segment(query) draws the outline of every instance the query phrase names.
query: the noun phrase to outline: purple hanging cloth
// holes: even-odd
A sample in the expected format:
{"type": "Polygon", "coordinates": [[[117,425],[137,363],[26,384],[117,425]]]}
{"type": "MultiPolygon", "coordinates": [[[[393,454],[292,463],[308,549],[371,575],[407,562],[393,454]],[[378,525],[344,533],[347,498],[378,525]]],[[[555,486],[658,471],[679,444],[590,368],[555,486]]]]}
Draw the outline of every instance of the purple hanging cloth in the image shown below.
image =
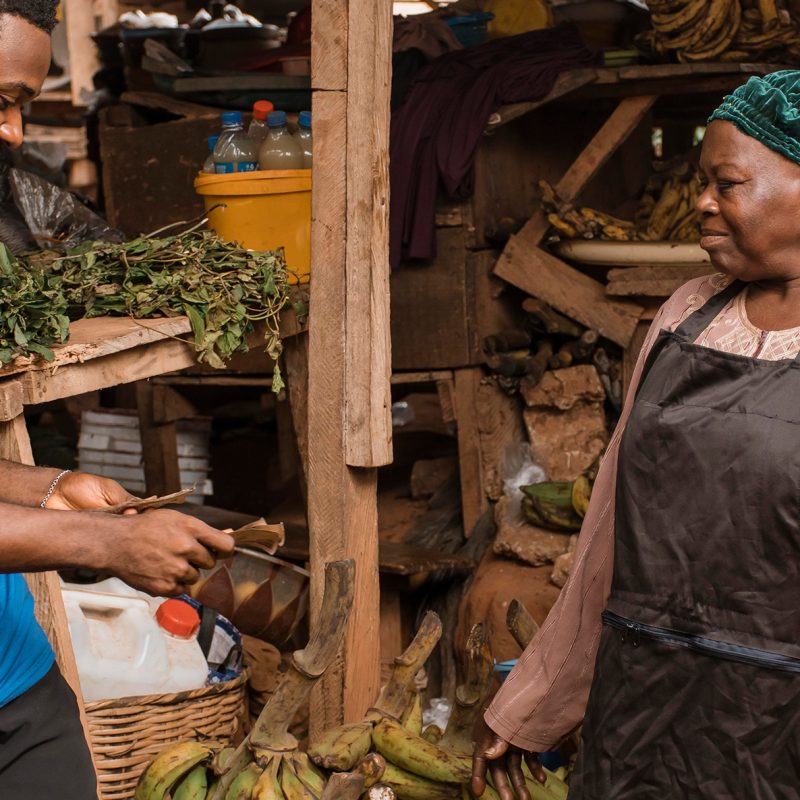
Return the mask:
{"type": "Polygon", "coordinates": [[[437,193],[440,182],[449,197],[460,198],[470,197],[474,188],[474,157],[479,140],[492,113],[503,105],[540,99],[550,92],[559,74],[565,70],[598,65],[598,55],[585,47],[573,24],[563,23],[554,27],[496,40],[481,46],[445,54],[417,72],[404,104],[393,115],[391,124],[390,163],[391,191],[390,230],[390,264],[396,268],[404,258],[430,259],[436,256],[435,213],[437,193]]]}

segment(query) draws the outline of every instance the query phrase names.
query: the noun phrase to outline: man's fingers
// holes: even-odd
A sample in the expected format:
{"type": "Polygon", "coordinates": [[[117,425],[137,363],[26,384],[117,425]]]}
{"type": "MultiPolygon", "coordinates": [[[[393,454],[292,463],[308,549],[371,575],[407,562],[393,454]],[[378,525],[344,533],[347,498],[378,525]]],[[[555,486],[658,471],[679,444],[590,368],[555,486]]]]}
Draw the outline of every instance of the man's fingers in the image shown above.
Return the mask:
{"type": "Polygon", "coordinates": [[[502,800],[515,800],[513,791],[509,783],[505,770],[505,761],[500,762],[493,762],[489,764],[489,770],[492,777],[495,789],[502,800]]]}
{"type": "Polygon", "coordinates": [[[490,760],[498,759],[506,753],[509,747],[509,743],[500,737],[499,736],[495,736],[492,742],[485,750],[485,756],[490,760]]]}
{"type": "Polygon", "coordinates": [[[538,759],[538,755],[535,753],[526,752],[524,755],[525,760],[535,780],[536,780],[543,785],[546,783],[546,774],[541,764],[538,759]]]}
{"type": "Polygon", "coordinates": [[[471,788],[473,793],[479,798],[483,793],[486,786],[486,759],[484,756],[475,754],[472,760],[472,769],[471,788]]]}
{"type": "Polygon", "coordinates": [[[522,753],[516,749],[512,749],[507,759],[508,767],[508,774],[519,799],[520,800],[531,800],[529,791],[528,791],[524,775],[521,766],[522,753]]]}

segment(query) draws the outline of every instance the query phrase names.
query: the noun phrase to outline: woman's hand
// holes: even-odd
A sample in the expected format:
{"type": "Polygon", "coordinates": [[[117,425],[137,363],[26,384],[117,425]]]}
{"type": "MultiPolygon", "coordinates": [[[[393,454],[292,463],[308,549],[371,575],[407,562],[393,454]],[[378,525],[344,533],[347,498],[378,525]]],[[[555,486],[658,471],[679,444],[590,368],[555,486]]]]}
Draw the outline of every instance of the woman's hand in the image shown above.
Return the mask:
{"type": "Polygon", "coordinates": [[[487,767],[497,792],[502,800],[515,800],[515,796],[521,800],[532,800],[522,769],[523,757],[536,781],[545,784],[546,776],[536,753],[521,750],[498,735],[480,718],[475,733],[471,787],[474,796],[481,797],[486,787],[486,779],[487,767]]]}
{"type": "Polygon", "coordinates": [[[59,481],[53,493],[47,502],[46,508],[52,510],[85,510],[96,509],[119,504],[131,499],[132,495],[114,480],[87,473],[77,472],[72,472],[64,475],[59,481]]]}

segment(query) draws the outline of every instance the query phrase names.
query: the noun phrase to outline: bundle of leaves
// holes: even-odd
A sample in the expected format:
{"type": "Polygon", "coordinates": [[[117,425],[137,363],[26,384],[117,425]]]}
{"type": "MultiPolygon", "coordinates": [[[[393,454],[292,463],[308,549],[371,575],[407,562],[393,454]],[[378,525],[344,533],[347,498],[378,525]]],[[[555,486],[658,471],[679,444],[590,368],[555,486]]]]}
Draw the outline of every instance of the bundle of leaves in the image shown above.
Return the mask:
{"type": "MultiPolygon", "coordinates": [[[[69,320],[110,315],[123,315],[138,318],[187,315],[191,323],[198,360],[220,369],[234,353],[248,351],[247,338],[258,322],[264,323],[266,352],[276,363],[282,349],[279,333],[279,315],[289,299],[288,274],[281,252],[252,252],[222,240],[212,232],[194,230],[180,235],[143,237],[121,244],[102,242],[87,243],[64,253],[41,252],[16,260],[0,244],[0,361],[6,363],[19,355],[39,355],[50,361],[53,357],[51,345],[67,341],[69,320]]],[[[273,388],[278,392],[283,382],[276,366],[273,388]]]]}

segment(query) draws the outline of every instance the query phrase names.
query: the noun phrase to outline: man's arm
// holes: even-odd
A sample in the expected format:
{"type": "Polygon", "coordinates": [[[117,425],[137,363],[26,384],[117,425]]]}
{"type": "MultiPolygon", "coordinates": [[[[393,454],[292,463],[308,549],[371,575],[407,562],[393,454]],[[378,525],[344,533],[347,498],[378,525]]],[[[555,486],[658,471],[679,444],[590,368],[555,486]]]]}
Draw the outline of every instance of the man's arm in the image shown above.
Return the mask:
{"type": "Polygon", "coordinates": [[[5,460],[0,460],[0,503],[10,503],[30,507],[38,507],[47,493],[53,481],[62,470],[54,468],[29,466],[5,460]]]}

